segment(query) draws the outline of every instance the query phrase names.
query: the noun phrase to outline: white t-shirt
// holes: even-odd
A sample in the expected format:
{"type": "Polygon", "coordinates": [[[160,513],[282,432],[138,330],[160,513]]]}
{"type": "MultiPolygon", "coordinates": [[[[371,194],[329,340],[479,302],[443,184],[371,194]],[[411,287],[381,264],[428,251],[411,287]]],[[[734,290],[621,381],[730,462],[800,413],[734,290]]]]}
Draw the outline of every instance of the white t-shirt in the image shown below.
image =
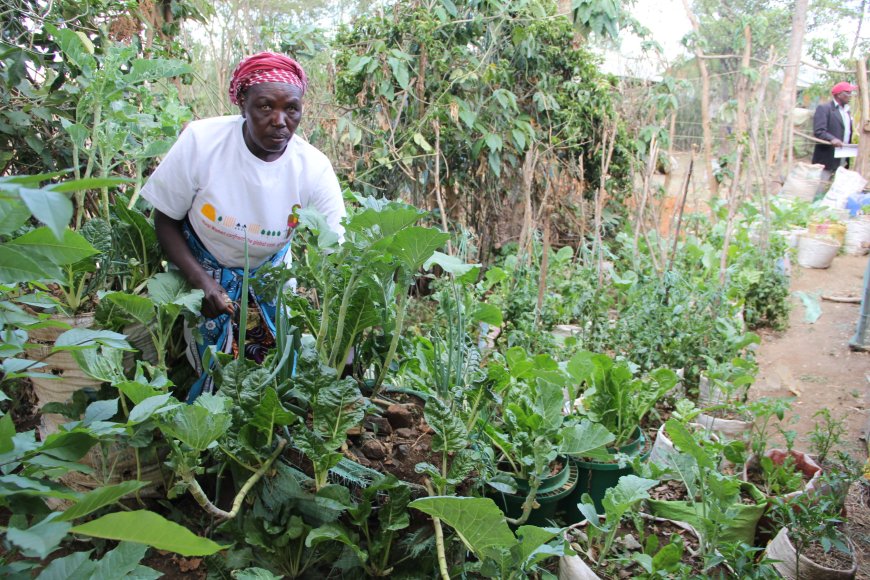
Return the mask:
{"type": "Polygon", "coordinates": [[[225,267],[243,267],[246,237],[251,268],[258,266],[287,243],[293,228],[291,218],[295,207],[314,208],[325,216],[328,224],[335,232],[342,234],[340,222],[346,213],[338,180],[327,157],[299,136],[294,134],[280,158],[270,162],[263,161],[251,153],[244,141],[242,129],[244,119],[237,115],[202,119],[189,124],[142,189],[141,195],[157,209],[173,219],[180,220],[187,216],[193,229],[211,254],[225,267]]]}

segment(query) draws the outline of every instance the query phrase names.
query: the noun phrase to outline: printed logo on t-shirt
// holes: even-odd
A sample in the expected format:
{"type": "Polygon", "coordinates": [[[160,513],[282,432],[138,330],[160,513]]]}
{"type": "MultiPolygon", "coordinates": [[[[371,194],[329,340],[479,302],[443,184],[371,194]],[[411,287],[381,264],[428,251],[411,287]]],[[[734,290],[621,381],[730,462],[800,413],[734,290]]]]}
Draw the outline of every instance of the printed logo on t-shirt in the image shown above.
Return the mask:
{"type": "Polygon", "coordinates": [[[223,213],[210,203],[206,202],[201,207],[199,212],[202,217],[204,225],[214,232],[235,240],[247,240],[250,245],[265,247],[282,247],[290,237],[293,230],[298,223],[298,218],[295,214],[298,204],[293,209],[285,223],[279,226],[271,225],[264,225],[252,222],[246,223],[235,216],[223,213]]]}

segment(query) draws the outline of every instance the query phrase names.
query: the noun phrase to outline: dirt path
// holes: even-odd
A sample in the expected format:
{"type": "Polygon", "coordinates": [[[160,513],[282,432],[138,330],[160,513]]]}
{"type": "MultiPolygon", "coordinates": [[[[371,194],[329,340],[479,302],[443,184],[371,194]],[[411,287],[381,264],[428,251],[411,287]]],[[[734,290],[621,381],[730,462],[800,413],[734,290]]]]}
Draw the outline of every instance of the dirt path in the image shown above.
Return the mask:
{"type": "Polygon", "coordinates": [[[759,376],[750,393],[751,397],[796,397],[793,406],[794,415],[799,417],[792,428],[798,431],[797,448],[808,450],[809,442],[806,436],[812,429],[815,422],[812,415],[821,408],[829,407],[834,417],[845,417],[849,429],[844,449],[863,459],[864,444],[861,440],[870,418],[870,354],[849,351],[848,342],[855,332],[860,305],[820,301],[822,315],[813,325],[805,321],[805,307],[793,292],[800,291],[815,295],[860,296],[868,257],[838,256],[828,270],[805,269],[793,264],[791,285],[793,306],[789,328],[783,332],[762,332],[762,343],[758,351],[759,376]]]}

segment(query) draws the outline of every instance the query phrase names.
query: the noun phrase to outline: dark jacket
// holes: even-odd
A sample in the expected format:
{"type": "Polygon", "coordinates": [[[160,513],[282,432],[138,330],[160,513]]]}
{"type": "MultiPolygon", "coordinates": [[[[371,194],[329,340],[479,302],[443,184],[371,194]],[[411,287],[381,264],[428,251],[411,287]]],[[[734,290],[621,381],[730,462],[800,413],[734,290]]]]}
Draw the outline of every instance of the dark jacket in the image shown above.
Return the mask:
{"type": "MultiPolygon", "coordinates": [[[[813,125],[813,131],[816,138],[828,141],[835,139],[843,140],[845,129],[840,112],[835,106],[834,100],[817,106],[814,114],[813,125]]],[[[811,163],[818,164],[823,164],[828,171],[835,171],[840,165],[841,160],[834,157],[834,146],[816,143],[811,163]]],[[[852,119],[849,115],[850,128],[853,128],[852,119]]]]}

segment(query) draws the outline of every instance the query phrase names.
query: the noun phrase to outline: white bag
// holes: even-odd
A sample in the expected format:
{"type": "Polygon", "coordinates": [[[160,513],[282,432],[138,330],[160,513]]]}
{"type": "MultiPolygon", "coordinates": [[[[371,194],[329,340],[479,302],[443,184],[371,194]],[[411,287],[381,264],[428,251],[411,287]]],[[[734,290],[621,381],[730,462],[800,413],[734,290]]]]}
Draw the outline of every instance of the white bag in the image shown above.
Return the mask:
{"type": "Polygon", "coordinates": [[[819,187],[821,176],[824,166],[820,164],[812,164],[801,162],[797,162],[789,173],[780,193],[783,197],[799,199],[805,201],[811,202],[813,199],[819,187]]]}
{"type": "Polygon", "coordinates": [[[844,249],[847,254],[852,255],[864,255],[870,252],[870,216],[861,216],[857,218],[846,220],[846,231],[844,249]]]}
{"type": "Polygon", "coordinates": [[[845,209],[850,196],[860,193],[868,182],[858,173],[840,166],[835,173],[833,184],[822,201],[822,204],[833,209],[845,209]]]}

